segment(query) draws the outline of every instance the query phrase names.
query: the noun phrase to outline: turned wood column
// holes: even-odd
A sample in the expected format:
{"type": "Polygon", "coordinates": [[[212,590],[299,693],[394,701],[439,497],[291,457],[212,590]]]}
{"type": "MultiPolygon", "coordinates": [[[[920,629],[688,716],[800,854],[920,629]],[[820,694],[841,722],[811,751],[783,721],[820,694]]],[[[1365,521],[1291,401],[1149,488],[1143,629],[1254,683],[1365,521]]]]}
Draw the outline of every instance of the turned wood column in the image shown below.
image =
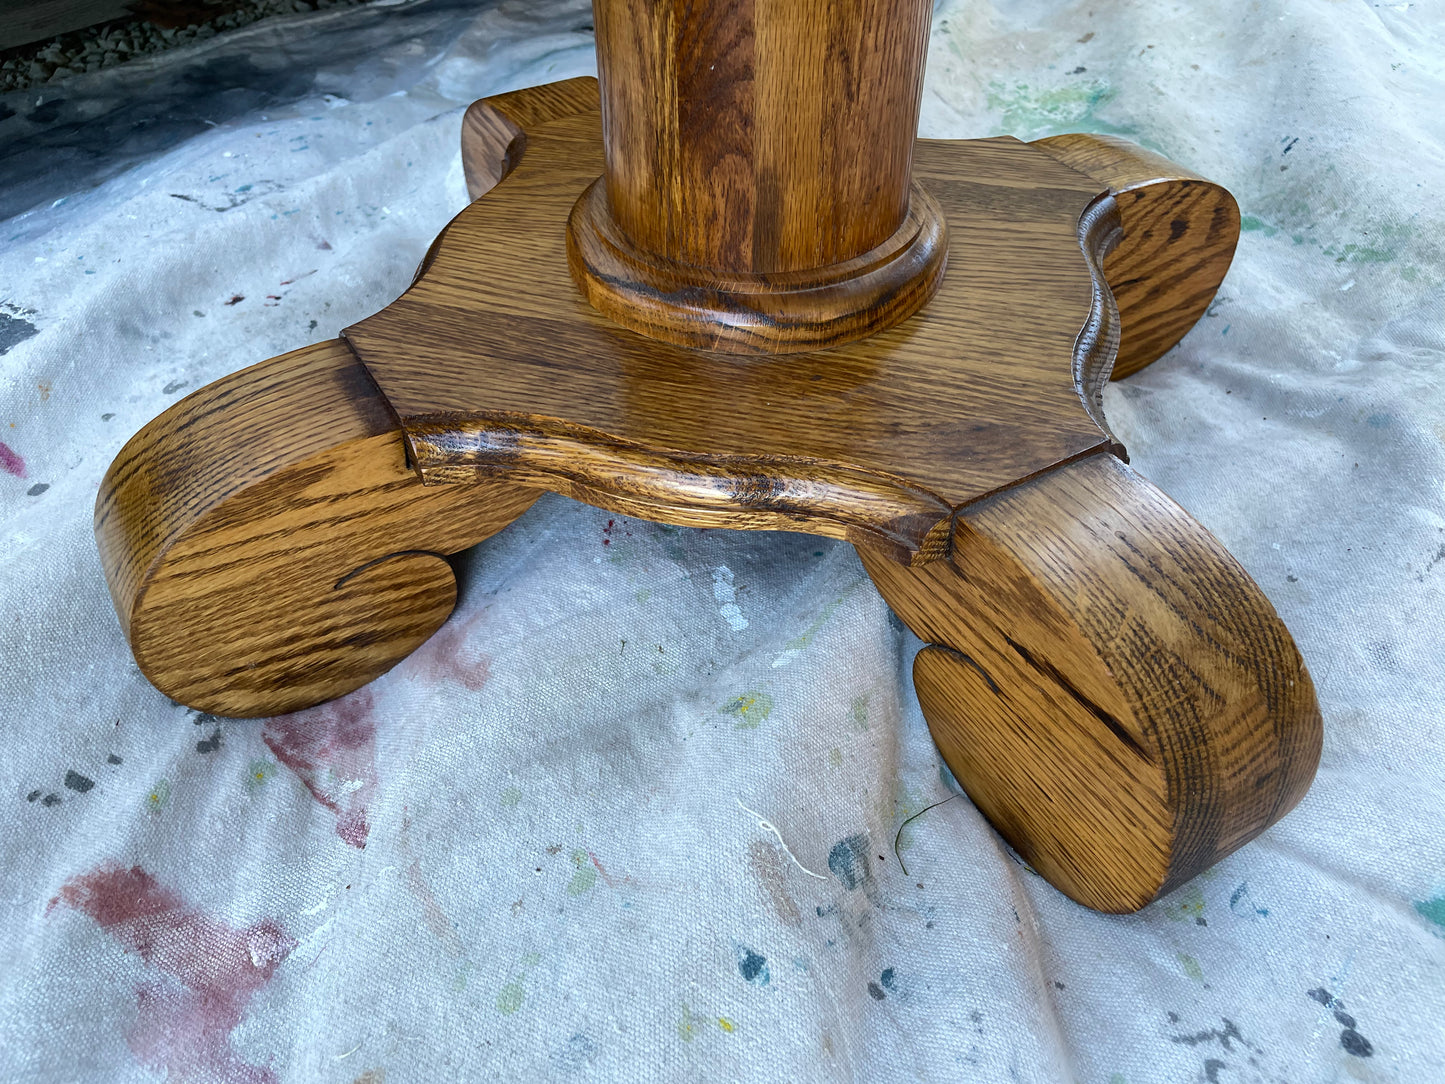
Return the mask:
{"type": "Polygon", "coordinates": [[[868,335],[908,317],[926,302],[941,278],[946,250],[946,229],[937,206],[910,178],[931,9],[930,0],[594,0],[606,167],[604,176],[580,199],[569,223],[569,255],[574,277],[593,305],[620,324],[669,342],[741,352],[788,352],[838,344],[868,335]]]}

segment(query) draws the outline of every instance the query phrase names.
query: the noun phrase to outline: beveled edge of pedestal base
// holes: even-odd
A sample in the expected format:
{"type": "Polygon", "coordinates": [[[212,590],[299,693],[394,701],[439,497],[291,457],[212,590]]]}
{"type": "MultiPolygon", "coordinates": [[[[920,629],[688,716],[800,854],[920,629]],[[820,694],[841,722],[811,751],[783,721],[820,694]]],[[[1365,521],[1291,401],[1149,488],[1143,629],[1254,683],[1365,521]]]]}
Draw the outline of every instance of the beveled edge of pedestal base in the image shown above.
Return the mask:
{"type": "Polygon", "coordinates": [[[693,455],[652,448],[564,420],[494,413],[409,419],[406,430],[409,449],[418,473],[427,485],[495,480],[556,491],[616,513],[683,526],[796,531],[841,539],[878,549],[903,564],[924,563],[947,555],[954,510],[945,500],[901,477],[818,460],[734,455],[693,455]]]}

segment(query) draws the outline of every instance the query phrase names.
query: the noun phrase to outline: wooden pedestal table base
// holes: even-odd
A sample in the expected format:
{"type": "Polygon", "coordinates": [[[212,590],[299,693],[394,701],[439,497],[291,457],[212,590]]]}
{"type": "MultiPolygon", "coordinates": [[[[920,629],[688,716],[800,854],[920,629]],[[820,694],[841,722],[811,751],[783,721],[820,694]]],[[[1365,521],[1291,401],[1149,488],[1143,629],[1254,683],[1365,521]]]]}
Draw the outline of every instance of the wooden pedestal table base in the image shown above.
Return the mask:
{"type": "Polygon", "coordinates": [[[569,259],[567,220],[604,167],[596,81],[576,80],[477,102],[466,116],[462,152],[475,201],[438,236],[408,292],[337,339],[267,361],[199,390],[142,429],[111,466],[97,504],[97,534],[116,609],[144,674],[175,700],[225,716],[256,716],[296,710],[356,689],[407,656],[447,619],[456,587],[445,558],[498,531],[548,489],[627,515],[684,525],[803,531],[853,542],[885,599],[928,646],[914,664],[920,702],[944,758],[977,805],[1028,861],[1068,896],[1106,912],[1136,909],[1264,830],[1302,796],[1320,755],[1320,719],[1309,677],[1288,634],[1260,589],[1207,531],[1125,463],[1099,406],[1119,349],[1135,370],[1170,348],[1207,306],[1232,257],[1239,215],[1227,192],[1127,144],[1084,135],[1026,144],[1009,139],[915,144],[911,182],[940,214],[948,245],[935,294],[915,315],[869,337],[794,353],[707,352],[642,336],[600,315],[573,282],[589,274],[569,259]]]}

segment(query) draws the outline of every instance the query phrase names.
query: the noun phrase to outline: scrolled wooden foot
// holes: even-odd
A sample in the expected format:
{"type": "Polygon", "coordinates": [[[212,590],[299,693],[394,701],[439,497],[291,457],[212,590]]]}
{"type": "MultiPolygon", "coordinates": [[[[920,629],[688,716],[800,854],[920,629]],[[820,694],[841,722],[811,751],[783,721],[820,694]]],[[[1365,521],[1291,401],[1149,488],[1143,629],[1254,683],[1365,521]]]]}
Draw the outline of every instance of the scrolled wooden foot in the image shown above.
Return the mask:
{"type": "Polygon", "coordinates": [[[1170,160],[1118,137],[1088,134],[1065,134],[1035,141],[1030,145],[1107,186],[1119,209],[1123,236],[1102,267],[1117,305],[1122,333],[1112,379],[1122,379],[1149,365],[1170,350],[1207,311],[1231,264],[1242,224],[1237,203],[1227,189],[1185,169],[1170,160]]]}
{"type": "Polygon", "coordinates": [[[294,711],[344,694],[377,677],[422,644],[446,619],[455,604],[456,580],[443,555],[458,552],[504,527],[534,502],[538,491],[501,483],[425,488],[407,464],[402,433],[384,400],[343,340],[333,340],[271,359],[204,387],[158,416],[127,443],[103,480],[95,511],[101,559],[118,615],[142,672],[160,691],[189,706],[224,716],[248,717],[294,711]]]}
{"type": "Polygon", "coordinates": [[[940,752],[971,798],[1015,849],[1050,882],[1076,901],[1106,912],[1135,911],[1247,842],[1290,810],[1306,791],[1320,757],[1321,721],[1313,686],[1292,639],[1264,595],[1217,540],[1157,488],[1109,454],[1069,464],[962,510],[956,525],[951,559],[910,568],[860,547],[865,566],[891,607],[929,645],[915,659],[914,676],[919,699],[940,752]]]}

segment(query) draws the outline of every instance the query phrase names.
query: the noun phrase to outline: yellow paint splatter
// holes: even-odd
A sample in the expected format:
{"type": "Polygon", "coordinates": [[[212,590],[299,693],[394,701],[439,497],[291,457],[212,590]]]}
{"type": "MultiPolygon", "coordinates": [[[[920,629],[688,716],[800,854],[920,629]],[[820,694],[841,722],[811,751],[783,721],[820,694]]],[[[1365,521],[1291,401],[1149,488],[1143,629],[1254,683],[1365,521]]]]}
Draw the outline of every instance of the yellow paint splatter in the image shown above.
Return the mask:
{"type": "Polygon", "coordinates": [[[573,851],[571,855],[576,871],[567,888],[569,894],[575,896],[583,895],[594,887],[598,878],[598,871],[591,862],[589,853],[584,849],[578,848],[573,851]]]}
{"type": "Polygon", "coordinates": [[[773,710],[774,704],[772,697],[765,692],[754,690],[750,691],[720,706],[718,710],[719,714],[733,715],[737,718],[736,729],[756,729],[767,719],[773,710]]]}
{"type": "Polygon", "coordinates": [[[276,763],[263,759],[258,759],[250,762],[246,770],[246,782],[248,789],[254,791],[264,786],[275,775],[277,768],[276,763]]]}
{"type": "Polygon", "coordinates": [[[159,812],[169,803],[171,788],[168,780],[161,778],[150,790],[145,801],[146,808],[152,812],[159,812]]]}
{"type": "Polygon", "coordinates": [[[726,1032],[730,1034],[735,1031],[736,1025],[726,1017],[718,1017],[718,1025],[726,1032]]]}
{"type": "Polygon", "coordinates": [[[1205,909],[1205,900],[1198,885],[1188,885],[1164,906],[1166,916],[1175,921],[1196,920],[1203,916],[1205,909]]]}

